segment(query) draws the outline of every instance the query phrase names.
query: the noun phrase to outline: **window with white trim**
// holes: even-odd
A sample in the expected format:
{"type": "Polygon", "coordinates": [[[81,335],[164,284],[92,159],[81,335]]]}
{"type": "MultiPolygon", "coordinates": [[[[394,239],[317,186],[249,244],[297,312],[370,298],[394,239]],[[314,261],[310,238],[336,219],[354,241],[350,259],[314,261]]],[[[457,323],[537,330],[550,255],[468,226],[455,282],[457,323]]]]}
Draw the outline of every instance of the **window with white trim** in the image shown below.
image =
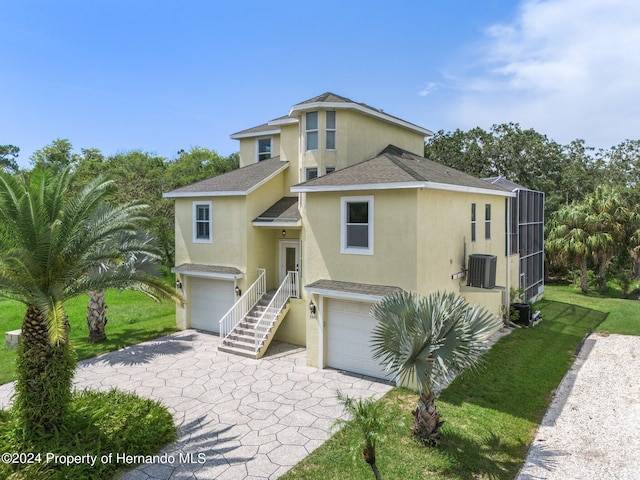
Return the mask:
{"type": "Polygon", "coordinates": [[[335,167],[326,167],[325,170],[325,174],[333,173],[336,169],[335,167]]]}
{"type": "Polygon", "coordinates": [[[490,241],[491,237],[491,204],[485,204],[485,239],[490,241]]]}
{"type": "Polygon", "coordinates": [[[326,150],[336,150],[336,111],[326,111],[326,137],[325,146],[326,150]]]}
{"type": "Polygon", "coordinates": [[[211,202],[193,202],[193,243],[211,243],[212,235],[212,227],[211,202]]]}
{"type": "Polygon", "coordinates": [[[374,251],[373,245],[374,219],[374,205],[373,196],[360,196],[356,197],[341,197],[341,253],[356,254],[373,255],[374,251]]]}
{"type": "Polygon", "coordinates": [[[271,138],[270,137],[266,138],[261,138],[257,140],[258,146],[258,161],[262,161],[268,159],[272,157],[271,148],[271,138]]]}
{"type": "Polygon", "coordinates": [[[472,203],[471,206],[471,242],[476,242],[476,227],[477,223],[476,218],[476,203],[472,203]]]}
{"type": "Polygon", "coordinates": [[[318,150],[318,112],[307,112],[306,115],[305,129],[306,139],[306,151],[314,150],[318,150]]]}
{"type": "Polygon", "coordinates": [[[318,177],[318,168],[316,167],[312,167],[310,168],[306,168],[306,170],[305,177],[307,181],[314,179],[318,177]]]}

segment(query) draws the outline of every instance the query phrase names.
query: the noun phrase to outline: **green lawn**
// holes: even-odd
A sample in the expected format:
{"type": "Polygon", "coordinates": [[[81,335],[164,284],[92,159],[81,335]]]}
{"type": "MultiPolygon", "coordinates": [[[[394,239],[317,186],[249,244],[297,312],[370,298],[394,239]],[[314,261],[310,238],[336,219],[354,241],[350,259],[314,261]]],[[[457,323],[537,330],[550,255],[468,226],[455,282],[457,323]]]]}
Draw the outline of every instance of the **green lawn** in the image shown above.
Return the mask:
{"type": "MultiPolygon", "coordinates": [[[[174,332],[175,328],[175,304],[169,301],[158,303],[137,292],[107,291],[108,323],[106,327],[107,341],[99,344],[92,344],[87,341],[88,329],[86,322],[86,307],[88,296],[83,296],[65,304],[71,326],[70,340],[76,350],[79,359],[87,358],[174,332]]],[[[16,352],[6,348],[4,336],[5,332],[20,328],[26,308],[22,303],[0,299],[0,334],[2,335],[0,347],[0,385],[14,379],[14,363],[16,352]]]]}
{"type": "MultiPolygon", "coordinates": [[[[437,448],[424,448],[413,440],[410,430],[412,419],[411,411],[416,405],[417,395],[405,389],[393,389],[384,399],[399,419],[403,419],[404,426],[394,426],[388,432],[386,440],[378,447],[377,456],[378,465],[385,480],[422,478],[437,479],[513,479],[523,463],[530,443],[558,385],[574,359],[576,351],[586,334],[592,331],[640,335],[640,302],[582,295],[568,286],[547,286],[545,298],[535,306],[543,312],[544,320],[537,327],[516,329],[497,343],[485,356],[485,363],[479,372],[468,372],[458,378],[441,395],[437,404],[444,420],[442,444],[437,448]]],[[[349,437],[360,434],[348,425],[284,476],[283,480],[318,479],[372,479],[372,472],[359,455],[354,462],[349,452],[349,437]]]]}

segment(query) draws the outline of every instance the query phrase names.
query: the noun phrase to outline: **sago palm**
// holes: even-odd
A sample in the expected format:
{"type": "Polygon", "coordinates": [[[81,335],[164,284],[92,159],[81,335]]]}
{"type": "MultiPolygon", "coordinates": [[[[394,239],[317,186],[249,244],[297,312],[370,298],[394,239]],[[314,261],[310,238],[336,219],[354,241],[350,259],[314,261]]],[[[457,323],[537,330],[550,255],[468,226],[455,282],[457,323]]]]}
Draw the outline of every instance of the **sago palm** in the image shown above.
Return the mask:
{"type": "Polygon", "coordinates": [[[418,406],[413,413],[414,417],[413,433],[427,445],[438,445],[440,438],[440,415],[435,406],[434,384],[440,383],[477,364],[486,347],[485,341],[502,327],[502,321],[495,315],[476,305],[469,305],[464,298],[448,293],[437,292],[425,297],[402,291],[386,297],[373,308],[372,313],[377,322],[372,335],[373,356],[404,385],[417,386],[420,396],[418,406]]]}
{"type": "Polygon", "coordinates": [[[14,408],[25,429],[52,431],[63,421],[70,398],[75,360],[68,342],[69,324],[64,307],[65,301],[91,291],[110,288],[137,289],[156,299],[163,295],[177,300],[175,291],[159,279],[146,274],[126,269],[101,269],[96,266],[118,263],[137,250],[138,246],[117,241],[123,234],[138,232],[141,221],[146,219],[144,206],[136,203],[115,206],[105,203],[115,187],[111,181],[98,177],[77,194],[71,196],[69,189],[71,174],[69,168],[56,173],[37,168],[27,175],[15,176],[0,172],[0,295],[22,302],[27,308],[23,323],[16,367],[17,380],[15,389],[14,408]]]}

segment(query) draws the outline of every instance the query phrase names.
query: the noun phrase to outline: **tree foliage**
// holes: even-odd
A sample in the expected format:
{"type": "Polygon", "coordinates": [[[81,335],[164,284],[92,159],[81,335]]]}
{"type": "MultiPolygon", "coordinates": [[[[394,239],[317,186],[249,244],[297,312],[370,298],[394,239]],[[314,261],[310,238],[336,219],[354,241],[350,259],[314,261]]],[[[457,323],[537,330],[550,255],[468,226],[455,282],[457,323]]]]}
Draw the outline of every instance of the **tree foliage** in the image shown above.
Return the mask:
{"type": "Polygon", "coordinates": [[[19,168],[16,159],[19,155],[19,147],[12,145],[0,145],[0,171],[4,170],[8,170],[13,172],[17,172],[19,168]]]}
{"type": "Polygon", "coordinates": [[[132,255],[147,254],[146,247],[136,242],[122,241],[122,237],[136,232],[147,218],[144,205],[136,202],[115,205],[107,202],[114,190],[114,182],[98,176],[75,195],[70,193],[71,166],[60,169],[41,164],[25,175],[0,174],[0,295],[24,303],[27,309],[22,326],[22,336],[18,352],[15,410],[24,428],[32,432],[41,429],[50,432],[61,426],[70,399],[71,383],[75,363],[68,341],[69,325],[64,306],[65,302],[88,291],[113,288],[138,290],[156,299],[162,296],[179,300],[174,290],[160,279],[143,271],[137,271],[127,268],[102,268],[106,265],[119,265],[132,255]]]}

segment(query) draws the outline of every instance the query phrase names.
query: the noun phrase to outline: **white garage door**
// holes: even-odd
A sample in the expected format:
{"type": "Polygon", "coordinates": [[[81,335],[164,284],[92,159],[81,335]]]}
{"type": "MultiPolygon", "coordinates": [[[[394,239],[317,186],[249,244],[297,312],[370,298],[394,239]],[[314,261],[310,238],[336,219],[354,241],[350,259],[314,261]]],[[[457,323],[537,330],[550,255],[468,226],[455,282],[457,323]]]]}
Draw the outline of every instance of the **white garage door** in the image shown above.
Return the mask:
{"type": "Polygon", "coordinates": [[[191,328],[219,333],[219,321],[232,306],[235,300],[234,291],[234,285],[233,281],[192,277],[190,284],[191,290],[190,294],[191,300],[191,328]]]}
{"type": "Polygon", "coordinates": [[[371,354],[371,333],[376,323],[370,313],[372,305],[371,303],[333,299],[329,299],[328,304],[327,339],[327,362],[328,366],[352,372],[379,378],[390,378],[377,361],[373,360],[371,354]]]}

